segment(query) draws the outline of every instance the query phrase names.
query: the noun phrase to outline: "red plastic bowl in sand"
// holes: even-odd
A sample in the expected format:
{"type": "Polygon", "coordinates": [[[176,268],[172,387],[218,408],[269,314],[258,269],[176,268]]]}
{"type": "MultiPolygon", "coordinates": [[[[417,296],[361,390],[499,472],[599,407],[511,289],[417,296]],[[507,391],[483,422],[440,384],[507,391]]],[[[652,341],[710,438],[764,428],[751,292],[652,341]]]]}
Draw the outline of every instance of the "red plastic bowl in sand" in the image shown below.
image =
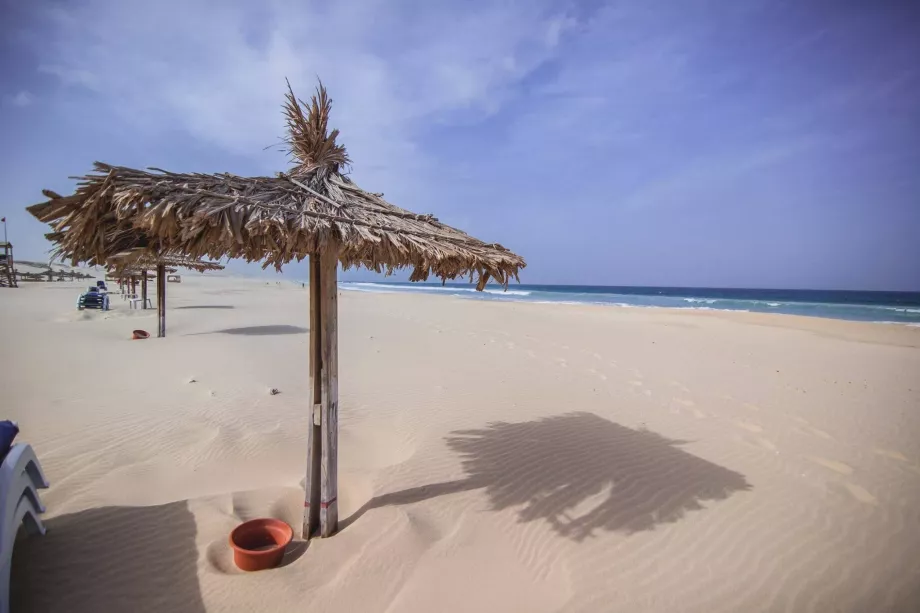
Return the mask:
{"type": "Polygon", "coordinates": [[[287,523],[273,518],[262,518],[245,522],[236,527],[230,534],[229,543],[234,552],[234,562],[241,570],[248,571],[262,570],[277,567],[281,562],[286,548],[293,538],[293,530],[287,523]]]}
{"type": "Polygon", "coordinates": [[[143,330],[133,330],[132,340],[141,340],[149,338],[149,333],[143,330]]]}

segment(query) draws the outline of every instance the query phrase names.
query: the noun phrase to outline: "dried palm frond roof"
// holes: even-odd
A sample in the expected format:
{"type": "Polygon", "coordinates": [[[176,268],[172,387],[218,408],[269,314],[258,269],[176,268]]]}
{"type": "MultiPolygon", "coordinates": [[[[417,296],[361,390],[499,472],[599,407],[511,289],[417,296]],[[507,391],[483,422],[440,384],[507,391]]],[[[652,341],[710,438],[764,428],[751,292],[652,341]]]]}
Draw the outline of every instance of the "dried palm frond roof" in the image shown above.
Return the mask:
{"type": "Polygon", "coordinates": [[[153,256],[159,251],[144,233],[135,228],[130,219],[119,219],[111,205],[100,198],[80,199],[80,190],[68,197],[63,197],[53,191],[45,189],[41,192],[50,199],[46,202],[26,208],[39,220],[50,224],[55,231],[45,234],[45,238],[53,244],[52,259],[70,259],[73,265],[81,263],[106,266],[110,257],[141,250],[153,256]]]}
{"type": "MultiPolygon", "coordinates": [[[[148,277],[154,277],[156,269],[147,267],[134,267],[131,266],[123,268],[114,268],[107,271],[107,274],[114,277],[124,279],[131,277],[137,277],[142,276],[145,271],[148,273],[148,277]]],[[[177,268],[167,267],[164,269],[167,274],[171,274],[177,272],[177,268]]]]}
{"type": "Polygon", "coordinates": [[[289,86],[284,111],[288,126],[286,142],[295,167],[274,177],[242,177],[230,174],[180,174],[154,168],[144,171],[96,162],[93,173],[80,178],[75,194],[65,197],[45,191],[50,200],[27,208],[37,219],[50,223],[55,231],[49,236],[63,257],[97,264],[124,250],[182,254],[193,259],[241,258],[281,268],[284,263],[333,250],[343,267],[362,266],[386,274],[403,267],[412,267],[411,281],[427,280],[432,274],[446,281],[468,274],[481,290],[491,277],[504,286],[526,265],[524,259],[496,243],[486,243],[438,221],[433,215],[419,215],[392,205],[379,194],[363,191],[341,171],[351,162],[343,145],[337,143],[338,131],[328,129],[331,101],[321,83],[309,105],[298,100],[289,86]]]}
{"type": "Polygon", "coordinates": [[[189,268],[200,272],[222,270],[224,266],[216,262],[198,260],[180,255],[170,254],[161,254],[155,257],[141,250],[129,252],[110,257],[108,261],[109,269],[117,272],[127,270],[155,270],[158,265],[165,265],[170,272],[175,272],[177,267],[189,268]]]}

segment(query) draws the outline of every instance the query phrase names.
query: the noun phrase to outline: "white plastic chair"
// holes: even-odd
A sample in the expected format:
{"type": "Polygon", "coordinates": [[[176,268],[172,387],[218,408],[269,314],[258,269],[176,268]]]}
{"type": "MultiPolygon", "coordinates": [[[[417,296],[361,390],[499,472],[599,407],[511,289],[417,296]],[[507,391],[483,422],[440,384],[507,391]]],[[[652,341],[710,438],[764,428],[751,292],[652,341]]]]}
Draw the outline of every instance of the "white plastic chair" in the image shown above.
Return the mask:
{"type": "MultiPolygon", "coordinates": [[[[134,309],[141,308],[138,305],[143,303],[143,299],[135,297],[129,300],[129,307],[134,309]]],[[[152,300],[148,297],[146,301],[148,308],[152,309],[152,300]]]]}
{"type": "Polygon", "coordinates": [[[45,528],[39,516],[45,509],[40,500],[37,490],[48,488],[49,484],[31,447],[27,444],[14,444],[4,459],[0,468],[0,523],[0,613],[9,613],[9,597],[10,573],[14,546],[19,527],[24,524],[27,534],[45,534],[45,528]]]}

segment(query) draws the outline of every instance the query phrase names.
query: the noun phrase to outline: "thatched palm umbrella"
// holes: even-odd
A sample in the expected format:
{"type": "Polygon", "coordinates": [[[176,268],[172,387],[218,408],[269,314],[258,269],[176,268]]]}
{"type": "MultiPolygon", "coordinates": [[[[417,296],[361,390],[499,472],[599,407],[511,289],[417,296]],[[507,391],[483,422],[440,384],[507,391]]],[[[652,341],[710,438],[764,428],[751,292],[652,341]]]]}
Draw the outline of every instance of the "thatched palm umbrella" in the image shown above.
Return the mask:
{"type": "MultiPolygon", "coordinates": [[[[146,271],[148,276],[148,280],[156,278],[156,267],[150,267],[142,268],[131,265],[123,268],[110,267],[107,273],[108,276],[114,279],[123,280],[133,277],[139,277],[146,271]]],[[[176,268],[166,266],[165,271],[170,274],[178,271],[176,268]]]]}
{"type": "Polygon", "coordinates": [[[140,275],[142,292],[141,298],[142,308],[146,310],[148,270],[156,270],[157,287],[158,337],[166,337],[165,313],[166,307],[166,271],[175,272],[177,266],[193,269],[201,272],[217,270],[221,270],[225,267],[217,263],[175,255],[162,255],[154,257],[142,250],[136,250],[111,257],[108,262],[111,269],[122,274],[130,273],[132,279],[140,275]]]}
{"type": "Polygon", "coordinates": [[[96,162],[95,172],[81,178],[75,194],[63,198],[45,190],[48,201],[28,208],[36,217],[54,226],[51,236],[61,254],[77,262],[102,263],[126,249],[152,255],[179,254],[192,258],[241,258],[281,268],[285,263],[310,257],[310,365],[312,425],[310,429],[303,536],[310,536],[317,524],[323,537],[334,533],[337,523],[337,267],[363,266],[386,274],[403,267],[412,267],[411,281],[423,281],[434,275],[445,281],[467,275],[480,291],[492,278],[504,287],[525,265],[524,259],[496,243],[486,243],[439,222],[433,215],[421,215],[396,207],[377,194],[361,190],[344,172],[350,161],[344,146],[336,142],[339,132],[328,128],[331,101],[321,83],[308,105],[297,99],[289,85],[284,110],[289,132],[285,140],[294,163],[290,171],[271,177],[244,177],[228,174],[179,174],[158,169],[138,170],[96,162]]]}

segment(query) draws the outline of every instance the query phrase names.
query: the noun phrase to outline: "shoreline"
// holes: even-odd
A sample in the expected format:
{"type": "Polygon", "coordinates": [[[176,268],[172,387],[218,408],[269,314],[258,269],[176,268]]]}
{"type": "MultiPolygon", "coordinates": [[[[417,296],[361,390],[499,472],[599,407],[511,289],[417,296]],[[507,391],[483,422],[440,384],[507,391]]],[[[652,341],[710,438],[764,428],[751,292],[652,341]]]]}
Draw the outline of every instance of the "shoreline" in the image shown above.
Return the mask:
{"type": "Polygon", "coordinates": [[[920,347],[920,326],[909,323],[860,321],[826,317],[779,313],[766,313],[728,309],[626,305],[565,302],[501,300],[481,300],[452,295],[441,295],[418,292],[343,290],[352,295],[372,295],[405,296],[411,298],[451,299],[457,301],[488,305],[519,306],[530,308],[557,308],[562,307],[600,313],[633,313],[639,316],[643,313],[688,317],[708,317],[772,327],[794,329],[829,335],[848,340],[871,342],[873,337],[882,338],[884,343],[909,347],[920,347]],[[878,331],[891,328],[886,332],[878,331]]]}
{"type": "MultiPolygon", "coordinates": [[[[566,301],[486,300],[471,297],[412,290],[406,291],[383,289],[371,291],[347,288],[342,284],[376,282],[364,282],[338,281],[339,291],[352,295],[380,295],[422,297],[459,300],[491,305],[524,305],[542,307],[565,307],[612,312],[657,313],[675,315],[713,317],[746,322],[758,325],[805,330],[825,334],[843,333],[840,338],[873,336],[868,327],[860,334],[863,326],[890,328],[899,332],[883,333],[883,338],[892,339],[899,335],[905,335],[901,341],[892,340],[892,343],[910,347],[920,347],[920,322],[870,321],[800,314],[706,307],[672,307],[668,306],[566,301]]],[[[245,275],[227,271],[209,272],[204,276],[192,271],[179,273],[188,276],[194,275],[205,283],[212,281],[238,282],[260,286],[278,286],[303,289],[309,286],[308,281],[284,278],[276,279],[245,275]]],[[[19,288],[34,287],[38,288],[47,285],[58,287],[57,281],[52,283],[44,282],[25,282],[19,288]]],[[[96,279],[104,279],[106,275],[90,268],[77,267],[72,270],[93,274],[96,279]]],[[[60,289],[81,287],[81,281],[60,281],[60,289]]]]}
{"type": "MultiPolygon", "coordinates": [[[[812,301],[778,298],[771,299],[736,296],[712,296],[705,292],[722,291],[730,292],[735,290],[697,288],[701,293],[697,295],[636,293],[576,292],[582,299],[566,300],[566,292],[537,289],[545,286],[526,286],[516,289],[512,287],[505,293],[499,288],[487,288],[484,294],[475,293],[472,288],[454,285],[443,286],[423,283],[417,285],[380,282],[361,282],[343,281],[338,284],[341,290],[357,293],[386,293],[445,296],[484,301],[575,306],[621,307],[627,309],[664,309],[681,311],[757,313],[767,315],[788,315],[802,317],[892,325],[901,325],[920,328],[920,317],[912,317],[920,312],[920,305],[895,303],[812,301]],[[682,301],[688,304],[655,304],[631,303],[630,300],[647,301],[651,300],[682,301]],[[847,310],[863,310],[861,317],[826,311],[847,310]],[[792,312],[812,308],[826,312],[792,312]],[[898,313],[904,314],[903,320],[891,319],[898,313]],[[866,311],[878,311],[875,316],[867,315],[866,311]],[[549,294],[558,294],[559,298],[550,298],[549,294]],[[534,293],[547,294],[535,298],[534,293]],[[599,299],[591,299],[592,294],[599,299]],[[762,308],[766,304],[772,308],[762,308]]],[[[869,293],[920,295],[913,292],[864,292],[869,293]]],[[[820,291],[816,290],[736,290],[746,292],[769,291],[820,291]]],[[[603,286],[584,286],[586,288],[607,289],[603,286]]],[[[660,288],[666,290],[685,288],[660,288]]]]}

